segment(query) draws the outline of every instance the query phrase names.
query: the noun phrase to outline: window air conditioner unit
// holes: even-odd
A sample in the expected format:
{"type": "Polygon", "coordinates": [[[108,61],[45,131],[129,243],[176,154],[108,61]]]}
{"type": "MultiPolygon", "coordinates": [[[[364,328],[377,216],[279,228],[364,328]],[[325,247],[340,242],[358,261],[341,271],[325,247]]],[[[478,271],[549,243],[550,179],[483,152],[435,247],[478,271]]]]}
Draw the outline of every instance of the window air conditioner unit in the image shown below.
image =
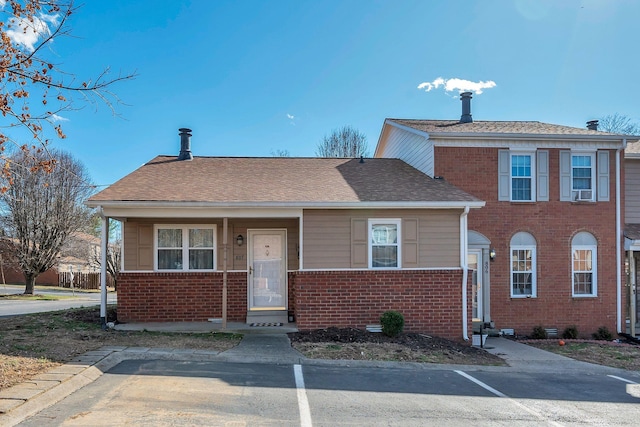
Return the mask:
{"type": "Polygon", "coordinates": [[[578,201],[592,201],[593,197],[593,191],[591,190],[577,190],[575,191],[576,195],[575,200],[578,201]]]}

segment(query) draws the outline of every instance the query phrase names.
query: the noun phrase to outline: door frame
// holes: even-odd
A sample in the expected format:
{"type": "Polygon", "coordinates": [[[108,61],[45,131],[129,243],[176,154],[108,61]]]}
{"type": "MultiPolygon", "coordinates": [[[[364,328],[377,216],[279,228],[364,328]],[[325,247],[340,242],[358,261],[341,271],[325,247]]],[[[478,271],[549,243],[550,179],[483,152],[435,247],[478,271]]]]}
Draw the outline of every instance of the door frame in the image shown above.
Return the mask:
{"type": "Polygon", "coordinates": [[[288,260],[287,255],[288,251],[287,244],[287,228],[261,228],[259,229],[247,229],[247,311],[273,311],[288,310],[288,260]],[[253,295],[253,282],[252,275],[253,253],[253,239],[255,235],[265,235],[263,234],[280,235],[282,238],[281,274],[284,282],[284,303],[282,306],[266,307],[252,307],[253,295]]]}

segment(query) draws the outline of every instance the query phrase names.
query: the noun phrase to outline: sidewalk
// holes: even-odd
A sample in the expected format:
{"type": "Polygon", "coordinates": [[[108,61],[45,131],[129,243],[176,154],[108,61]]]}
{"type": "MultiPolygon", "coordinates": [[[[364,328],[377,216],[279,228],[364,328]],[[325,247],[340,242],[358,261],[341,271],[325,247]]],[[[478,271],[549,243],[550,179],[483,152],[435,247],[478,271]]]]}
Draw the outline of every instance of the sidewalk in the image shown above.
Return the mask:
{"type": "MultiPolygon", "coordinates": [[[[11,426],[60,401],[77,390],[99,378],[103,373],[125,360],[152,360],[159,359],[181,361],[214,361],[244,363],[300,364],[334,366],[349,366],[390,367],[402,369],[455,369],[470,370],[554,373],[576,370],[585,373],[620,374],[628,371],[581,362],[504,338],[488,337],[485,350],[504,359],[510,366],[447,365],[391,362],[361,361],[342,361],[307,359],[293,348],[286,333],[296,330],[293,326],[273,327],[250,327],[245,324],[230,323],[225,331],[245,334],[239,345],[229,350],[222,352],[204,350],[160,349],[137,347],[105,347],[84,354],[66,364],[40,375],[25,383],[0,391],[0,426],[11,426]]],[[[208,322],[202,322],[195,324],[139,324],[117,325],[120,330],[159,330],[167,332],[201,332],[219,329],[221,325],[208,322]]]]}

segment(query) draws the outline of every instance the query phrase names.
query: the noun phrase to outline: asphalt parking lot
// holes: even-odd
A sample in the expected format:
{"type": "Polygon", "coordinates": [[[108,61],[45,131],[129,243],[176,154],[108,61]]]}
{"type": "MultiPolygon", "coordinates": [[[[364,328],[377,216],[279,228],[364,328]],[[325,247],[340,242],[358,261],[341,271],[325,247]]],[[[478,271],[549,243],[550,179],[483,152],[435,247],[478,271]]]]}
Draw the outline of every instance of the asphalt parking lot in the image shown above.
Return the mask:
{"type": "Polygon", "coordinates": [[[185,425],[272,425],[295,426],[330,425],[514,425],[636,425],[640,415],[640,399],[629,393],[625,378],[598,373],[568,373],[562,376],[530,372],[512,372],[507,369],[483,370],[340,366],[244,363],[208,361],[144,360],[124,360],[99,378],[55,405],[18,424],[22,426],[123,425],[176,426],[185,425]]]}

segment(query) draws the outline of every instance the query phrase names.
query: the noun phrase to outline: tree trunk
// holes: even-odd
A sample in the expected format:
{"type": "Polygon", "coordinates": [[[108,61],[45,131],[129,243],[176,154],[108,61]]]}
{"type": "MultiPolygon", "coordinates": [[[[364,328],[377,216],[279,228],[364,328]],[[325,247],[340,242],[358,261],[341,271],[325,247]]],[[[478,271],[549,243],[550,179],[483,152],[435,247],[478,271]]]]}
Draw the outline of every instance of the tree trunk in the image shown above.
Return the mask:
{"type": "Polygon", "coordinates": [[[24,294],[27,295],[34,295],[35,285],[36,280],[37,276],[35,275],[25,275],[25,290],[24,294]]]}

